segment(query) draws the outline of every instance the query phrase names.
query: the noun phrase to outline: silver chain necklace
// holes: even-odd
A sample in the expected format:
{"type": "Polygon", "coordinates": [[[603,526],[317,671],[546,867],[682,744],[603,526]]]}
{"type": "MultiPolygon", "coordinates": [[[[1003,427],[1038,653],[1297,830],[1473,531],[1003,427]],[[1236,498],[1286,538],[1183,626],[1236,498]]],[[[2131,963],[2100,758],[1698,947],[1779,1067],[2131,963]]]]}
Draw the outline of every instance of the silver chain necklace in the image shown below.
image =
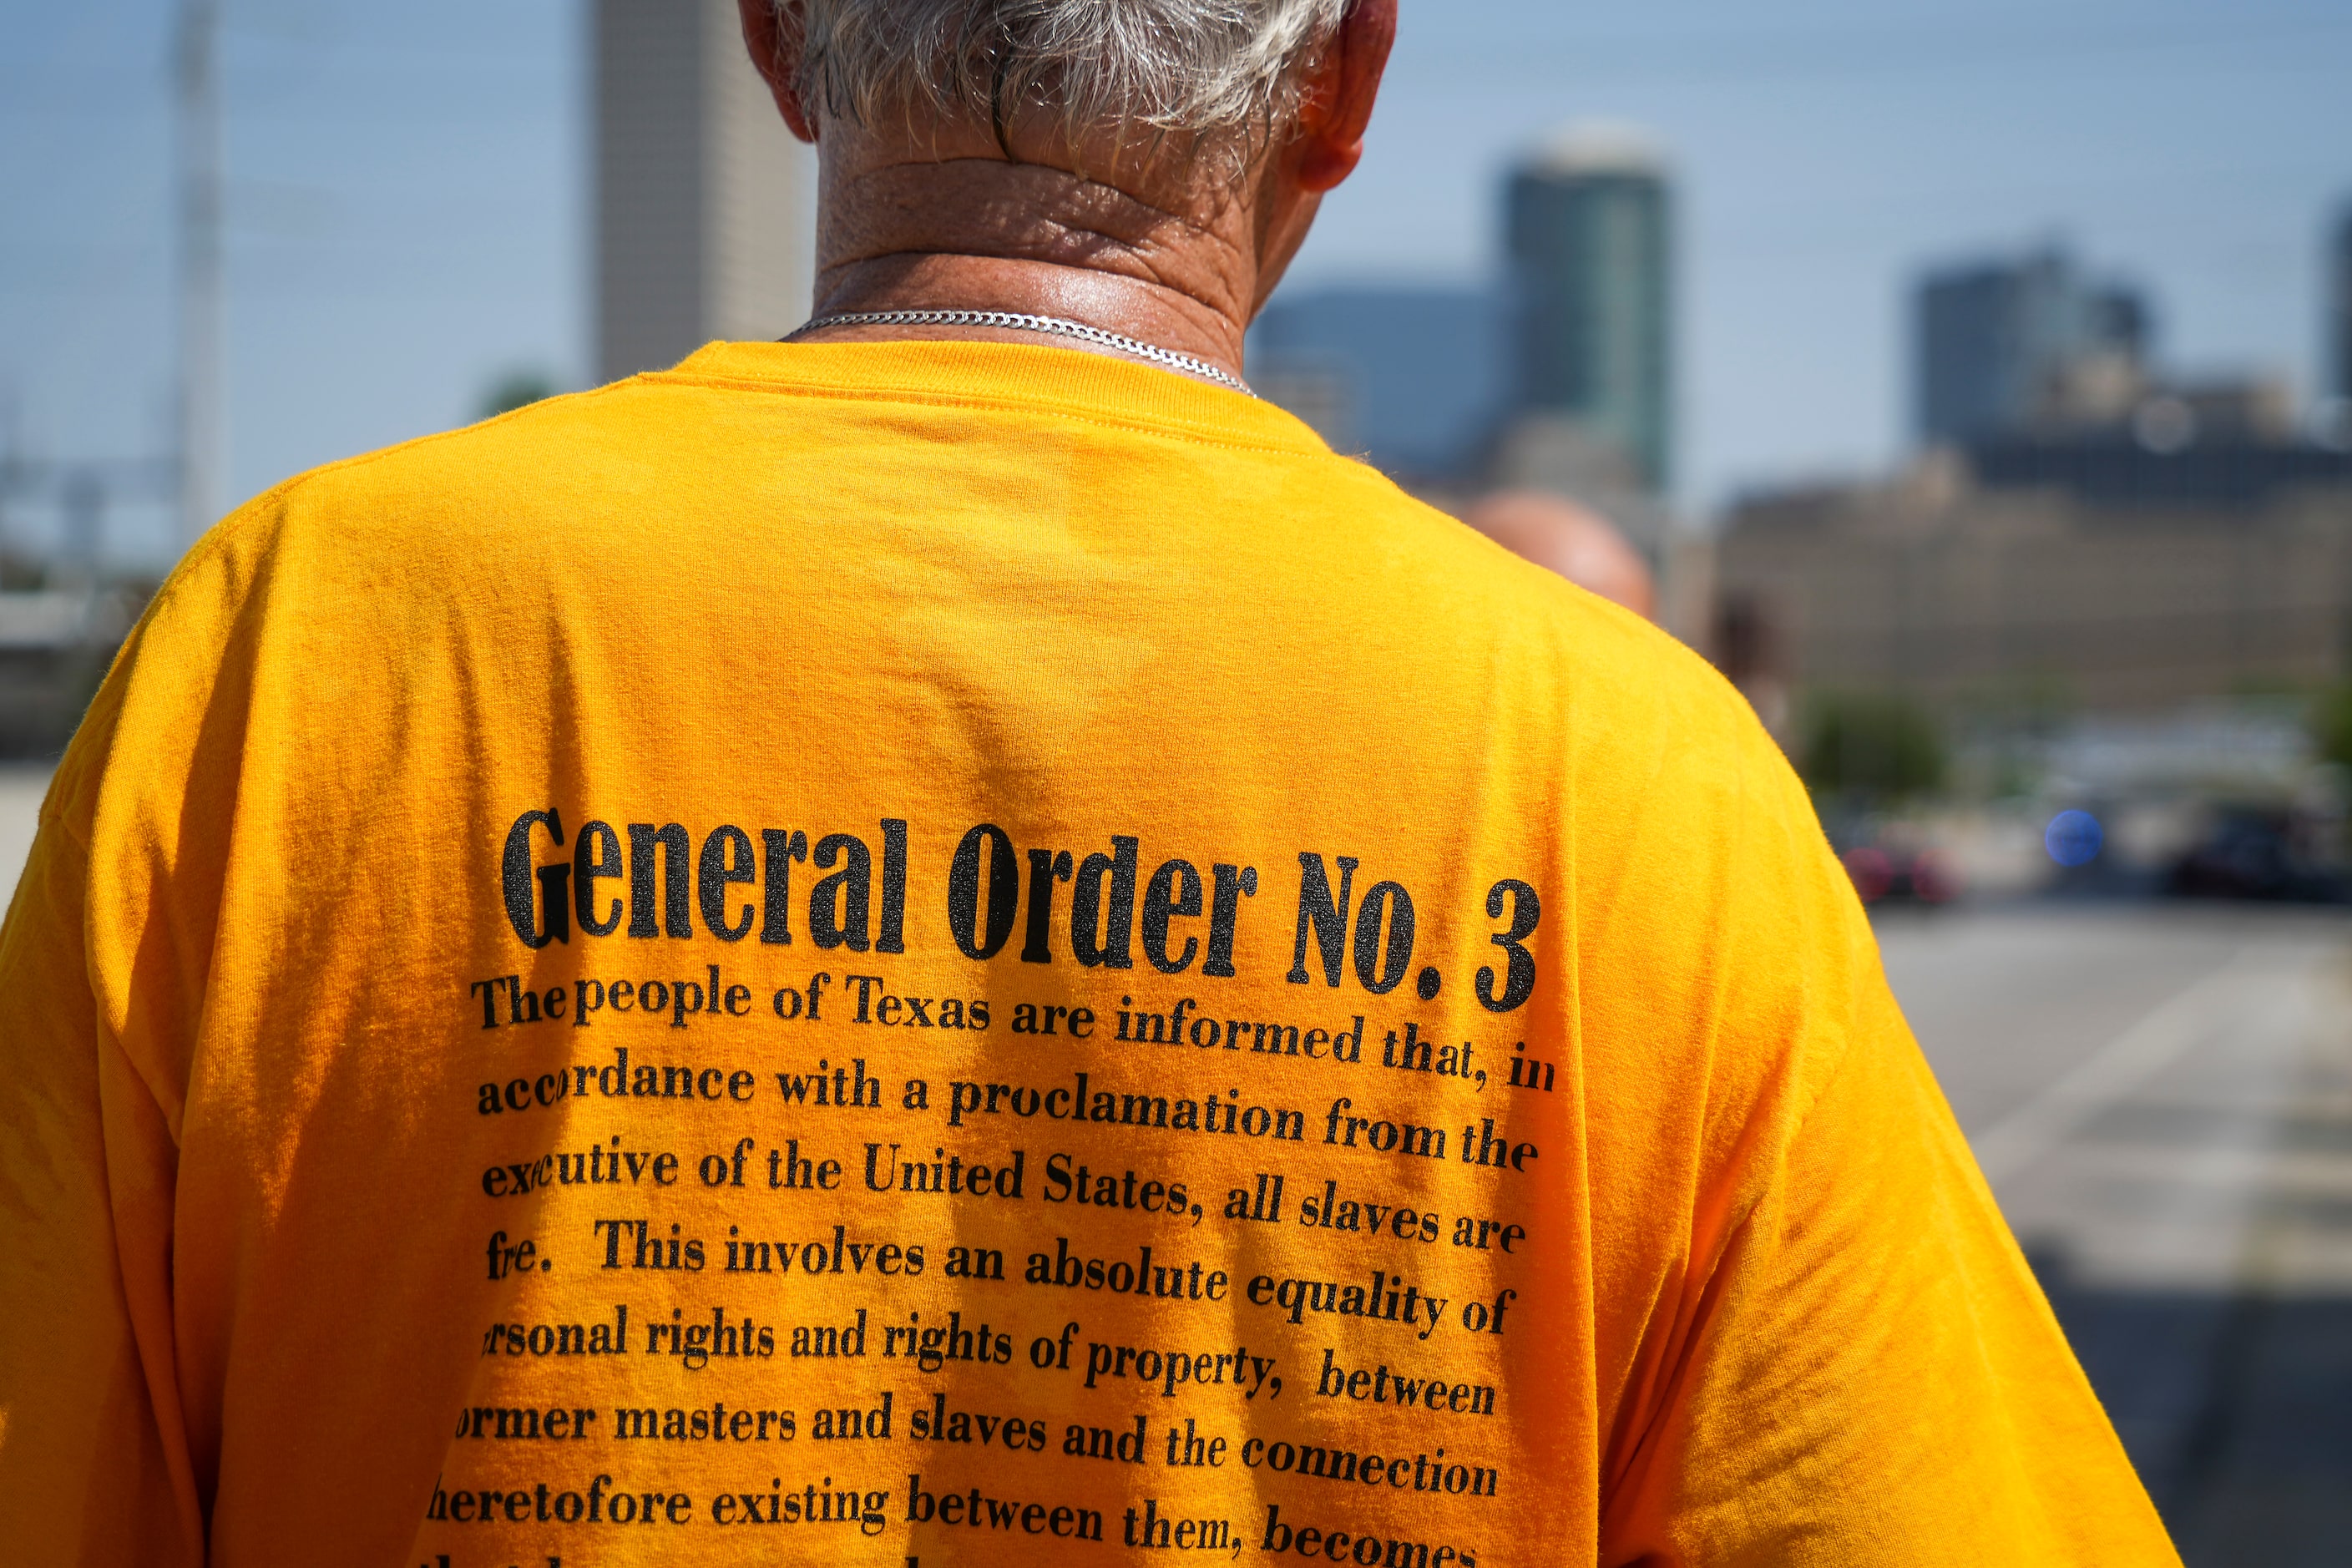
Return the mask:
{"type": "Polygon", "coordinates": [[[835,314],[814,318],[784,338],[787,342],[814,331],[839,326],[979,326],[1012,329],[1074,338],[1197,376],[1253,397],[1257,395],[1244,381],[1207,362],[1127,336],[1061,318],[1016,312],[965,310],[911,310],[835,314]]]}

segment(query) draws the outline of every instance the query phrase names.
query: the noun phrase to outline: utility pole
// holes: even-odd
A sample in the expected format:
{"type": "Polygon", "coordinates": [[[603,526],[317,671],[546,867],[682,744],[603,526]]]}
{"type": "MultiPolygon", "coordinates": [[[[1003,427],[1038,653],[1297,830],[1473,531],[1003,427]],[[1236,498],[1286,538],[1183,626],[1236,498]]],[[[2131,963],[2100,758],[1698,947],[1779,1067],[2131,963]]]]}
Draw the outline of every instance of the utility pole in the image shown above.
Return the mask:
{"type": "Polygon", "coordinates": [[[225,485],[224,302],[222,253],[223,136],[218,82],[219,0],[181,0],[176,43],[175,76],[178,114],[179,333],[177,464],[180,544],[190,544],[221,515],[225,485]]]}

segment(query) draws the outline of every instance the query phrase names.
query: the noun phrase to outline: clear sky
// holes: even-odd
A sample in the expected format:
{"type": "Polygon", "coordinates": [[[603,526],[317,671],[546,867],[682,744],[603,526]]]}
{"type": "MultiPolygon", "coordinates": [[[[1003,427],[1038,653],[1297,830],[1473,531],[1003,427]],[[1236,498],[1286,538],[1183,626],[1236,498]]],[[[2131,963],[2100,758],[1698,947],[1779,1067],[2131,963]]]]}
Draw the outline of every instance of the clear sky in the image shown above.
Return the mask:
{"type": "MultiPolygon", "coordinates": [[[[1680,188],[1683,494],[1702,510],[1746,484],[1885,466],[1907,440],[1905,289],[1924,263],[2056,236],[2152,290],[2166,357],[2190,369],[2279,368],[2308,390],[2317,372],[2323,227],[2352,190],[2352,6],[2342,0],[1784,0],[1767,14],[1727,0],[1651,0],[1637,8],[1513,0],[1405,0],[1402,35],[1363,172],[1330,201],[1297,280],[1478,278],[1493,264],[1498,175],[1511,153],[1565,121],[1597,116],[1643,124],[1674,153],[1680,188]]],[[[583,39],[579,0],[227,0],[231,487],[239,498],[313,463],[464,421],[502,370],[537,365],[577,384],[587,363],[583,39]]],[[[171,366],[169,0],[0,1],[0,437],[47,458],[152,454],[167,438],[171,366]]],[[[150,554],[168,548],[159,514],[114,517],[118,547],[150,554]]],[[[20,509],[5,524],[34,535],[46,520],[20,509]]]]}

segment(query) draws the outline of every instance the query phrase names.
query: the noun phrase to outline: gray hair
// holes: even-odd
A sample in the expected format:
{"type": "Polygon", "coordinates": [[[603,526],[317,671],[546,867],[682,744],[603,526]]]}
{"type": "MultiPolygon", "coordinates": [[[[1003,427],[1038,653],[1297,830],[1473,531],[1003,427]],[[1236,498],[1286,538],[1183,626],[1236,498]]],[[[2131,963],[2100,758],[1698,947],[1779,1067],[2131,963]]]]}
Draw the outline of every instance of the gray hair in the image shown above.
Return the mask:
{"type": "Polygon", "coordinates": [[[878,112],[926,105],[942,112],[969,112],[991,124],[1002,142],[1010,121],[1042,110],[1055,116],[1074,141],[1091,129],[1117,127],[1204,138],[1255,130],[1269,133],[1296,112],[1295,68],[1330,42],[1350,0],[775,0],[784,26],[800,29],[804,49],[798,88],[811,107],[867,121],[878,112]]]}

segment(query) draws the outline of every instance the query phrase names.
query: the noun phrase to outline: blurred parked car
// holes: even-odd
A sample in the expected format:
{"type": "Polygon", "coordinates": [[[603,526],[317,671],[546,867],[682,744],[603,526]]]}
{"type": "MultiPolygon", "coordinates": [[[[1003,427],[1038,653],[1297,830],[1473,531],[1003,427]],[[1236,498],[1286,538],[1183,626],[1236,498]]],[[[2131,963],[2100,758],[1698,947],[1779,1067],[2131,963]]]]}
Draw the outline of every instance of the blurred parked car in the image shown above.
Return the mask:
{"type": "Polygon", "coordinates": [[[1841,857],[1863,903],[1869,906],[1889,903],[1946,904],[1959,896],[1960,879],[1948,858],[1935,849],[1891,840],[1850,847],[1841,857]]]}
{"type": "Polygon", "coordinates": [[[2179,896],[2275,900],[2340,902],[2352,899],[2352,880],[2340,869],[2319,863],[2310,850],[2311,827],[2287,808],[2242,805],[2216,807],[2198,841],[2171,867],[2168,889],[2179,896]]]}

